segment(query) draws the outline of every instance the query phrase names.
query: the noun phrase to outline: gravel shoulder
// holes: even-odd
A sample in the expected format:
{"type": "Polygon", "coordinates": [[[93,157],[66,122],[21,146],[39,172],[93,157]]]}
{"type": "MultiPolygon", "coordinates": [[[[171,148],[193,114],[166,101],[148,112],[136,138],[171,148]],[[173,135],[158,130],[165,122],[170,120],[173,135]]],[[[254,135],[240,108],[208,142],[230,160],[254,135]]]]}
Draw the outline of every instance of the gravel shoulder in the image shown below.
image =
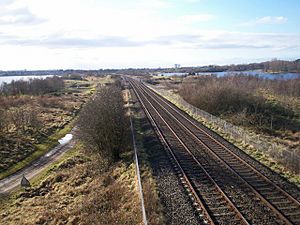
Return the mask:
{"type": "MultiPolygon", "coordinates": [[[[199,218],[188,196],[188,195],[173,168],[166,152],[160,142],[148,120],[144,112],[139,106],[138,109],[139,118],[135,118],[135,123],[141,131],[142,137],[141,144],[145,154],[143,157],[147,159],[147,162],[152,171],[152,175],[155,181],[159,199],[162,208],[164,219],[164,223],[168,225],[188,224],[193,225],[199,224],[200,222],[199,218]]],[[[149,201],[146,196],[145,203],[147,212],[147,200],[149,201]]],[[[140,105],[137,101],[136,105],[140,105]]]]}

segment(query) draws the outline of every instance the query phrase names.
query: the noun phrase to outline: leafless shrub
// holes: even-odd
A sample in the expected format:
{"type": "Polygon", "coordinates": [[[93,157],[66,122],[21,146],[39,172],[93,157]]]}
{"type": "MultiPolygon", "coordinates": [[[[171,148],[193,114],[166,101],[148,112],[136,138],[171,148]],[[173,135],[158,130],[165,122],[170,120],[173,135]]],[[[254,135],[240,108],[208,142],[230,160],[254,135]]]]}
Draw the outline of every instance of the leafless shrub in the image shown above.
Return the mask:
{"type": "Polygon", "coordinates": [[[14,80],[10,83],[3,83],[0,87],[0,93],[7,95],[17,95],[26,94],[39,95],[58,91],[64,88],[64,82],[62,78],[55,76],[53,77],[49,77],[45,79],[31,79],[27,81],[22,80],[14,81],[14,80]]]}
{"type": "Polygon", "coordinates": [[[35,131],[39,130],[42,126],[42,122],[38,119],[38,111],[34,109],[30,109],[24,108],[20,107],[22,108],[14,108],[9,111],[9,118],[11,123],[15,128],[18,131],[22,131],[24,132],[30,129],[34,130],[35,131]]]}
{"type": "Polygon", "coordinates": [[[56,98],[58,97],[46,96],[39,96],[37,99],[38,104],[43,107],[48,108],[58,108],[65,109],[65,106],[61,99],[56,98]]]}
{"type": "Polygon", "coordinates": [[[1,109],[0,110],[0,133],[4,132],[8,130],[8,120],[6,111],[5,111],[1,109]]]}
{"type": "Polygon", "coordinates": [[[196,78],[189,78],[184,81],[180,88],[179,93],[185,100],[199,108],[215,115],[231,117],[233,122],[238,125],[242,124],[246,126],[255,126],[256,128],[268,131],[284,129],[290,129],[294,131],[299,130],[299,123],[295,122],[295,113],[290,109],[278,104],[271,103],[261,95],[257,94],[257,89],[263,89],[268,90],[277,94],[286,95],[298,96],[300,88],[300,80],[287,81],[269,80],[263,79],[256,77],[244,76],[233,76],[217,78],[216,76],[200,76],[196,78]]]}
{"type": "Polygon", "coordinates": [[[90,102],[88,102],[82,110],[78,121],[79,133],[79,137],[88,148],[91,151],[97,154],[101,157],[108,160],[110,162],[114,162],[118,160],[121,148],[123,147],[126,127],[126,120],[123,105],[122,92],[120,87],[115,85],[102,87],[90,102]]]}

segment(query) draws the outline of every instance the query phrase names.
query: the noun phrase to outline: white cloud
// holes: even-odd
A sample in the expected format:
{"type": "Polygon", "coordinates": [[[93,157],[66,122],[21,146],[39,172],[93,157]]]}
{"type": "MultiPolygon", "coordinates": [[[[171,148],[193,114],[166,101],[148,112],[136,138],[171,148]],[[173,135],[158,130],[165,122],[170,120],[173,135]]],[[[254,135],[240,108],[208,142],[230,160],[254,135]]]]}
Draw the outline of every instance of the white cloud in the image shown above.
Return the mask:
{"type": "Polygon", "coordinates": [[[274,24],[283,24],[287,22],[289,20],[285,17],[281,16],[273,17],[269,16],[265,16],[265,17],[258,18],[255,20],[251,21],[241,24],[243,26],[253,26],[257,25],[274,24]]]}
{"type": "Polygon", "coordinates": [[[187,15],[179,17],[178,21],[185,24],[190,24],[200,22],[205,22],[213,20],[216,18],[214,15],[210,14],[196,14],[192,15],[187,15]]]}
{"type": "Polygon", "coordinates": [[[257,19],[256,23],[259,24],[282,24],[287,22],[288,20],[287,18],[282,16],[274,17],[266,16],[268,17],[264,17],[257,19]]]}
{"type": "Polygon", "coordinates": [[[190,3],[198,3],[203,1],[205,0],[184,0],[185,2],[190,3]]]}
{"type": "MultiPolygon", "coordinates": [[[[300,40],[299,35],[266,34],[231,32],[224,30],[199,29],[195,25],[216,19],[216,16],[209,14],[193,14],[176,18],[174,14],[170,15],[165,14],[163,10],[169,7],[173,9],[172,0],[157,0],[153,1],[141,0],[118,0],[103,1],[95,0],[5,0],[5,4],[0,0],[0,69],[16,69],[79,68],[127,67],[160,66],[168,66],[178,63],[187,65],[213,62],[218,63],[217,59],[232,57],[229,55],[244,56],[244,50],[247,49],[247,53],[255,52],[255,55],[271,54],[275,51],[282,51],[286,49],[299,50],[300,40]]],[[[274,20],[273,16],[270,20],[260,18],[260,23],[269,23],[274,20]]],[[[277,22],[285,20],[278,17],[277,22]]]]}
{"type": "Polygon", "coordinates": [[[41,18],[39,18],[34,15],[26,8],[18,8],[18,9],[2,11],[0,17],[0,25],[7,25],[12,24],[10,25],[20,24],[24,24],[28,25],[31,24],[35,24],[44,22],[45,21],[41,18]]]}

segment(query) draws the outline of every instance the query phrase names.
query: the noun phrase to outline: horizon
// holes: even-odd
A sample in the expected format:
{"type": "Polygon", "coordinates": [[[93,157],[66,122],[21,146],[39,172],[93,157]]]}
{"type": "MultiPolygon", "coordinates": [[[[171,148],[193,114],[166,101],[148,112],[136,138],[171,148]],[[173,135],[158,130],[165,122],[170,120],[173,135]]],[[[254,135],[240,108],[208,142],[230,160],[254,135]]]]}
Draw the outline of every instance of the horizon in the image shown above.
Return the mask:
{"type": "Polygon", "coordinates": [[[234,0],[230,0],[223,4],[216,0],[154,0],[150,1],[142,0],[130,0],[125,2],[118,0],[106,1],[84,0],[47,0],[43,1],[33,0],[2,0],[0,4],[0,70],[7,71],[77,69],[88,70],[111,69],[172,68],[175,64],[179,64],[183,67],[199,67],[209,65],[245,64],[268,61],[274,58],[285,60],[295,60],[300,58],[300,21],[297,15],[300,8],[300,2],[293,0],[267,0],[263,2],[256,0],[250,2],[234,0]]]}
{"type": "MultiPolygon", "coordinates": [[[[141,67],[113,68],[96,68],[90,69],[76,68],[68,68],[62,69],[62,68],[42,69],[44,68],[38,69],[26,69],[6,70],[1,70],[0,68],[0,72],[17,72],[36,71],[59,71],[64,70],[62,71],[75,70],[90,71],[109,70],[131,70],[129,69],[140,70],[147,69],[152,70],[163,69],[161,70],[168,69],[176,69],[174,66],[164,67],[141,67]]],[[[275,59],[270,59],[272,60],[262,61],[258,62],[258,61],[247,63],[227,64],[212,64],[202,65],[190,66],[180,65],[177,69],[192,68],[199,68],[211,66],[221,67],[226,66],[235,66],[242,65],[259,64],[267,62],[270,62],[275,59]]],[[[286,61],[293,62],[295,61],[300,60],[296,58],[292,60],[277,59],[276,57],[276,60],[281,61],[286,61]]]]}

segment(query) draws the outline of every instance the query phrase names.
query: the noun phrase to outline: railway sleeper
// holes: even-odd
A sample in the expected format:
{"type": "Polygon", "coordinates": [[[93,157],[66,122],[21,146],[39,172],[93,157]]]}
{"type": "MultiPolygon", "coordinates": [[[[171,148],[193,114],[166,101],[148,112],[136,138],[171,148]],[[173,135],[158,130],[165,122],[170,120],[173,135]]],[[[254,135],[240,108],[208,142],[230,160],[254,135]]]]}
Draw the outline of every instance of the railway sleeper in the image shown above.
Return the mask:
{"type": "MultiPolygon", "coordinates": [[[[204,196],[206,197],[202,196],[203,198],[204,199],[208,202],[220,201],[224,198],[220,196],[221,197],[208,197],[204,196]]],[[[223,202],[221,203],[225,203],[227,202],[223,202]]]]}
{"type": "Polygon", "coordinates": [[[260,194],[264,197],[269,200],[273,198],[274,200],[274,197],[278,197],[279,200],[279,196],[281,198],[283,198],[283,196],[279,194],[277,193],[279,192],[270,191],[272,192],[268,191],[262,192],[264,191],[260,192],[260,194]]]}
{"type": "MultiPolygon", "coordinates": [[[[246,180],[247,178],[247,180],[251,180],[252,178],[252,181],[258,182],[262,182],[262,180],[260,179],[254,174],[250,172],[251,173],[244,173],[240,171],[237,171],[237,172],[242,178],[246,180]]],[[[265,180],[264,182],[266,183],[265,180]]]]}
{"type": "Polygon", "coordinates": [[[271,184],[270,183],[260,179],[256,177],[252,176],[252,177],[245,178],[243,177],[246,181],[252,185],[253,184],[259,183],[263,184],[267,184],[267,186],[272,187],[274,189],[276,188],[271,184]]]}
{"type": "Polygon", "coordinates": [[[206,185],[196,184],[198,185],[194,185],[197,190],[201,193],[216,192],[215,187],[211,185],[210,186],[206,185]]]}
{"type": "Polygon", "coordinates": [[[216,213],[212,212],[212,213],[214,217],[227,217],[227,216],[232,218],[233,215],[236,215],[236,213],[232,211],[228,211],[230,212],[226,212],[216,213]]]}
{"type": "Polygon", "coordinates": [[[223,198],[218,192],[209,192],[201,194],[201,196],[206,198],[209,199],[211,198],[216,200],[220,199],[224,199],[223,198]]]}
{"type": "Polygon", "coordinates": [[[276,188],[272,187],[266,186],[267,187],[257,188],[257,191],[264,195],[265,196],[272,195],[276,194],[281,196],[281,193],[279,193],[274,189],[276,188]]]}
{"type": "MultiPolygon", "coordinates": [[[[281,210],[294,210],[300,207],[294,205],[290,205],[288,206],[279,206],[278,208],[281,210]]],[[[300,212],[299,213],[300,215],[300,212]]]]}
{"type": "Polygon", "coordinates": [[[263,187],[270,186],[270,184],[264,181],[256,181],[252,183],[252,186],[257,187],[263,187]]]}
{"type": "Polygon", "coordinates": [[[245,175],[249,174],[247,175],[253,174],[253,170],[247,167],[243,167],[245,168],[240,169],[239,173],[245,175]]]}
{"type": "Polygon", "coordinates": [[[294,209],[286,209],[282,212],[285,212],[283,213],[289,217],[295,217],[300,216],[300,212],[294,209]]]}
{"type": "MultiPolygon", "coordinates": [[[[271,201],[272,204],[277,205],[284,205],[289,204],[290,208],[291,207],[293,206],[292,204],[291,206],[292,202],[284,198],[281,198],[282,201],[278,200],[280,201],[271,201]]],[[[295,206],[293,207],[299,208],[299,207],[294,205],[295,206]]],[[[280,206],[279,207],[280,209],[280,206]]]]}
{"type": "Polygon", "coordinates": [[[191,181],[192,180],[196,185],[196,183],[200,185],[206,185],[211,184],[211,181],[206,177],[205,176],[189,175],[191,181]]]}
{"type": "Polygon", "coordinates": [[[229,206],[225,205],[223,206],[217,207],[214,208],[212,207],[208,209],[215,212],[216,211],[232,211],[232,210],[229,206]]]}
{"type": "Polygon", "coordinates": [[[205,191],[214,191],[215,189],[215,187],[214,186],[209,183],[211,182],[204,182],[198,183],[200,182],[195,183],[192,179],[193,186],[197,189],[202,192],[205,191]]]}
{"type": "Polygon", "coordinates": [[[296,216],[299,217],[300,217],[300,212],[298,211],[294,211],[290,212],[286,212],[285,214],[290,217],[295,217],[293,216],[297,217],[296,216]]]}
{"type": "Polygon", "coordinates": [[[276,195],[272,196],[268,197],[268,198],[270,201],[275,200],[281,199],[284,197],[281,196],[276,195]]]}

